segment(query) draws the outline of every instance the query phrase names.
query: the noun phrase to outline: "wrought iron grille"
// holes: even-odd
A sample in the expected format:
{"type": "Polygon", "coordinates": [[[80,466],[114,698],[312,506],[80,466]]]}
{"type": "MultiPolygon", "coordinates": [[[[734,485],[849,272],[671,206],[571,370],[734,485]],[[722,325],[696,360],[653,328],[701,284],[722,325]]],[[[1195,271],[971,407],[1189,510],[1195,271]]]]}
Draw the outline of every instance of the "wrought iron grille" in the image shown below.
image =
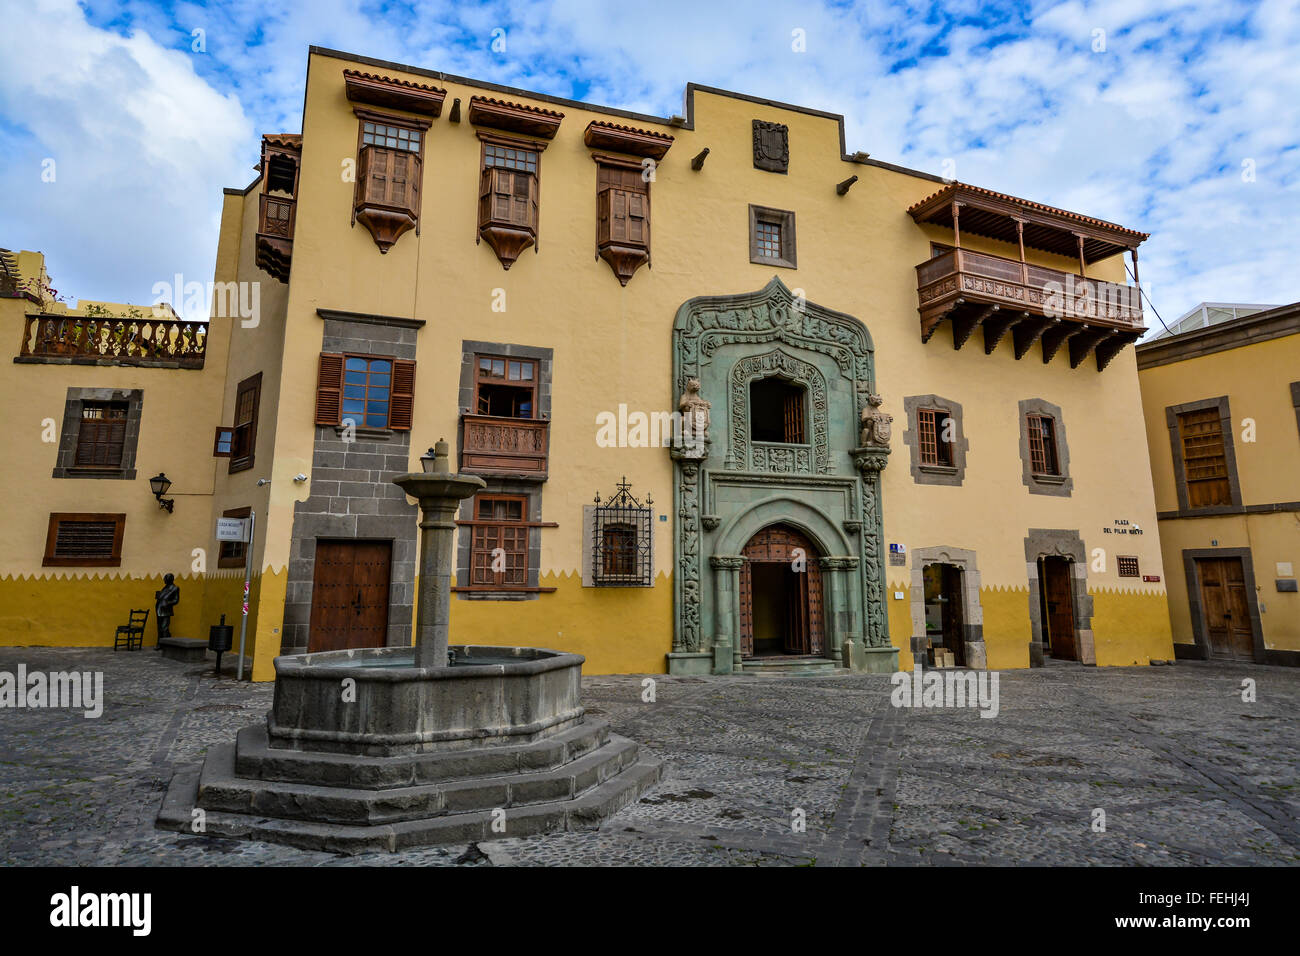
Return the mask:
{"type": "Polygon", "coordinates": [[[592,551],[593,558],[592,579],[596,586],[649,587],[653,582],[652,528],[652,499],[647,495],[644,505],[630,493],[630,485],[624,477],[618,485],[618,491],[603,502],[598,492],[595,498],[592,551]]]}

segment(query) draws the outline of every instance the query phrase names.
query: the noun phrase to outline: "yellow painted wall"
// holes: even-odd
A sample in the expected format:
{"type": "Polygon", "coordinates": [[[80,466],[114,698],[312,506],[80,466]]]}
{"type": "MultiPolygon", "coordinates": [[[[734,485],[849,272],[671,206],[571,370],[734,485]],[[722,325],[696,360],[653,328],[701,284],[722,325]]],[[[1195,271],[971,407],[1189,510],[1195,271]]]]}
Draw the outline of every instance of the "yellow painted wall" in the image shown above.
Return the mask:
{"type": "MultiPolygon", "coordinates": [[[[345,61],[314,53],[309,64],[292,280],[287,301],[266,551],[260,566],[279,575],[289,557],[293,503],[311,492],[285,480],[311,469],[315,380],[323,330],[317,308],[421,318],[412,450],[457,435],[461,340],[470,339],[554,348],[550,478],[543,489],[543,518],[561,525],[542,533],[542,578],[567,582],[579,571],[581,507],[627,474],[637,494],[652,493],[668,522],[656,528],[670,545],[673,533],[671,461],[663,449],[602,449],[594,442],[598,411],[672,409],[671,325],[678,306],[695,295],[752,292],[775,273],[813,301],[861,318],[876,342],[878,386],[896,420],[894,459],[885,474],[885,538],[915,548],[943,543],[976,550],[1000,636],[991,665],[1025,666],[1029,628],[1023,540],[1029,528],[1077,528],[1089,548],[1109,546],[1100,530],[1122,517],[1147,530],[1119,553],[1138,553],[1144,572],[1162,572],[1143,428],[1130,412],[1139,403],[1133,353],[1125,352],[1100,376],[1090,362],[1072,371],[1063,353],[1045,367],[1036,351],[1017,363],[1007,347],[988,357],[975,345],[956,353],[945,328],[926,346],[919,341],[914,265],[928,258],[930,241],[951,241],[950,231],[916,225],[904,210],[942,185],[877,166],[845,163],[835,120],[719,95],[696,92],[693,129],[659,127],[677,138],[652,185],[653,267],[640,269],[624,289],[594,252],[596,167],[581,138],[588,121],[609,115],[567,106],[561,130],[542,155],[539,242],[505,272],[488,245],[474,243],[480,144],[470,123],[450,124],[445,111],[427,133],[419,235],[410,231],[382,256],[365,227],[349,225],[354,185],[342,175],[343,161],[356,155],[357,122],[341,82],[345,61]],[[963,403],[969,447],[965,487],[914,486],[902,437],[902,396],[929,391],[963,403]],[[1030,495],[1020,480],[1018,400],[1039,397],[1062,406],[1076,491],[1070,499],[1030,495]],[[750,202],[796,211],[799,269],[781,270],[748,262],[748,206],[750,202]],[[790,175],[776,175],[752,168],[752,119],[790,124],[790,175]],[[688,160],[706,145],[711,151],[702,171],[691,171],[688,160]],[[852,173],[860,180],[843,198],[831,187],[852,173]],[[505,293],[506,311],[493,311],[500,289],[505,293]]],[[[662,575],[652,590],[616,599],[644,603],[644,613],[624,615],[609,594],[564,586],[531,602],[453,602],[454,640],[541,644],[564,631],[563,647],[589,654],[588,670],[662,670],[672,631],[671,587],[662,575]],[[618,634],[617,654],[594,633],[618,634]]],[[[258,635],[279,641],[269,622],[282,614],[266,589],[258,635]]],[[[1117,257],[1089,268],[1094,276],[1123,282],[1123,265],[1117,257]]],[[[1122,622],[1102,617],[1097,641],[1124,643],[1122,622]]],[[[484,91],[458,83],[437,84],[463,103],[484,91]]],[[[968,247],[1015,256],[1005,244],[964,236],[968,247]]],[[[1029,251],[1033,262],[1073,271],[1073,260],[1029,251]]],[[[900,603],[890,600],[891,634],[905,653],[907,625],[893,623],[900,603]]],[[[1090,588],[1118,587],[1110,559],[1107,573],[1090,575],[1090,588]]],[[[1137,586],[1152,601],[1163,604],[1162,585],[1137,586]]],[[[425,83],[429,78],[385,69],[384,74],[425,83]]],[[[263,391],[263,422],[270,416],[270,383],[263,391]]]]}
{"type": "MultiPolygon", "coordinates": [[[[212,456],[213,420],[205,411],[220,404],[228,342],[219,321],[212,321],[202,370],[0,362],[0,396],[11,422],[8,451],[0,459],[0,482],[7,494],[4,530],[5,548],[0,559],[0,645],[46,644],[111,645],[116,624],[125,623],[132,607],[150,608],[150,639],[153,635],[153,594],[167,571],[176,575],[183,597],[171,630],[175,636],[200,637],[204,563],[215,563],[215,553],[195,554],[210,548],[210,508],[216,464],[212,456]],[[68,388],[142,389],[143,401],[134,480],[53,478],[68,388]],[[87,513],[125,513],[121,566],[85,568],[41,567],[51,512],[87,513]],[[171,515],[158,507],[147,479],[162,470],[174,482],[167,495],[176,502],[171,515]]],[[[11,347],[18,348],[24,314],[37,308],[25,299],[0,299],[0,323],[12,333],[11,347]]],[[[39,254],[23,253],[25,268],[42,275],[45,266],[39,254]]],[[[147,317],[151,307],[107,304],[116,315],[136,307],[147,317]]]]}
{"type": "MultiPolygon", "coordinates": [[[[1165,408],[1226,395],[1233,418],[1232,440],[1243,503],[1248,506],[1300,501],[1300,435],[1289,384],[1300,378],[1300,337],[1298,333],[1145,369],[1140,374],[1144,415],[1159,509],[1171,512],[1179,509],[1165,408]],[[1253,442],[1250,438],[1247,419],[1253,420],[1253,442]]],[[[1300,571],[1300,513],[1293,511],[1260,514],[1165,519],[1159,522],[1169,594],[1169,610],[1175,642],[1194,644],[1183,550],[1218,548],[1250,548],[1265,648],[1300,651],[1300,594],[1276,591],[1277,563],[1287,562],[1300,571]]]]}

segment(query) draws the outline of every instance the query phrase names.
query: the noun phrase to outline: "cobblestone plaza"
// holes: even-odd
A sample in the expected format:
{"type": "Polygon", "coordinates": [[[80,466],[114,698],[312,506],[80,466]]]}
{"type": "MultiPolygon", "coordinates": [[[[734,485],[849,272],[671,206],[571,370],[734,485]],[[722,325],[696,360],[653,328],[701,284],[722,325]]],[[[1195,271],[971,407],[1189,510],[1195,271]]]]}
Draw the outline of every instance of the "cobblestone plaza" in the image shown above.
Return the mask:
{"type": "Polygon", "coordinates": [[[1012,865],[1294,865],[1300,855],[1300,739],[1295,731],[1300,678],[1295,669],[1231,663],[1181,662],[1174,666],[1097,669],[1069,663],[1001,673],[998,717],[984,720],[977,709],[895,709],[888,675],[813,677],[655,677],[651,696],[641,676],[589,677],[582,682],[585,707],[665,762],[663,781],[598,830],[381,854],[342,856],[257,843],[156,831],[153,822],[173,772],[201,761],[207,748],[264,719],[274,688],[213,678],[210,668],[164,660],[157,653],[45,648],[0,648],[0,671],[98,671],[104,678],[104,713],[93,720],[70,708],[0,711],[0,859],[10,865],[1012,865]],[[1256,701],[1243,702],[1244,680],[1255,682],[1256,701]],[[1095,830],[1096,810],[1105,812],[1105,832],[1095,830]]]}

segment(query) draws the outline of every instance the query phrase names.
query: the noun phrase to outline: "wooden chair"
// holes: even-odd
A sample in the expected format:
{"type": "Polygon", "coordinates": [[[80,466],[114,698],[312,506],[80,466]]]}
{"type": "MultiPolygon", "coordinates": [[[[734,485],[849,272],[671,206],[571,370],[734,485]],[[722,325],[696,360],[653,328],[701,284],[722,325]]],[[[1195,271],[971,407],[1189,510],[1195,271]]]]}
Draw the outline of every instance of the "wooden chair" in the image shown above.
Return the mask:
{"type": "Polygon", "coordinates": [[[128,651],[138,649],[142,647],[143,634],[149,613],[148,609],[131,609],[129,616],[129,622],[116,627],[114,648],[115,652],[124,645],[128,651]]]}

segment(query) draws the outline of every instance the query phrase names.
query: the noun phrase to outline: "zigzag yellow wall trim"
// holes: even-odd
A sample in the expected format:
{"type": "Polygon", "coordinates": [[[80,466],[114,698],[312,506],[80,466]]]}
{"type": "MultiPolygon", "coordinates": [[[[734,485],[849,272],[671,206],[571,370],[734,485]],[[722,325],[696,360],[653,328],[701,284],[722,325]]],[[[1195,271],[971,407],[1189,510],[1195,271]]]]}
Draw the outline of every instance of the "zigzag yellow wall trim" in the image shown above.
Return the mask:
{"type": "MultiPolygon", "coordinates": [[[[1092,628],[1098,666],[1146,665],[1153,659],[1173,659],[1174,655],[1166,595],[1165,591],[1102,588],[1088,590],[1093,602],[1092,628]]],[[[1029,587],[981,587],[980,598],[983,615],[983,630],[989,670],[1029,668],[1028,646],[1032,635],[1029,613],[1029,587]]],[[[899,651],[900,668],[910,670],[914,664],[910,650],[911,624],[911,588],[899,583],[890,583],[888,596],[889,624],[892,643],[899,651]],[[904,600],[894,600],[894,592],[903,592],[904,600]]]]}

